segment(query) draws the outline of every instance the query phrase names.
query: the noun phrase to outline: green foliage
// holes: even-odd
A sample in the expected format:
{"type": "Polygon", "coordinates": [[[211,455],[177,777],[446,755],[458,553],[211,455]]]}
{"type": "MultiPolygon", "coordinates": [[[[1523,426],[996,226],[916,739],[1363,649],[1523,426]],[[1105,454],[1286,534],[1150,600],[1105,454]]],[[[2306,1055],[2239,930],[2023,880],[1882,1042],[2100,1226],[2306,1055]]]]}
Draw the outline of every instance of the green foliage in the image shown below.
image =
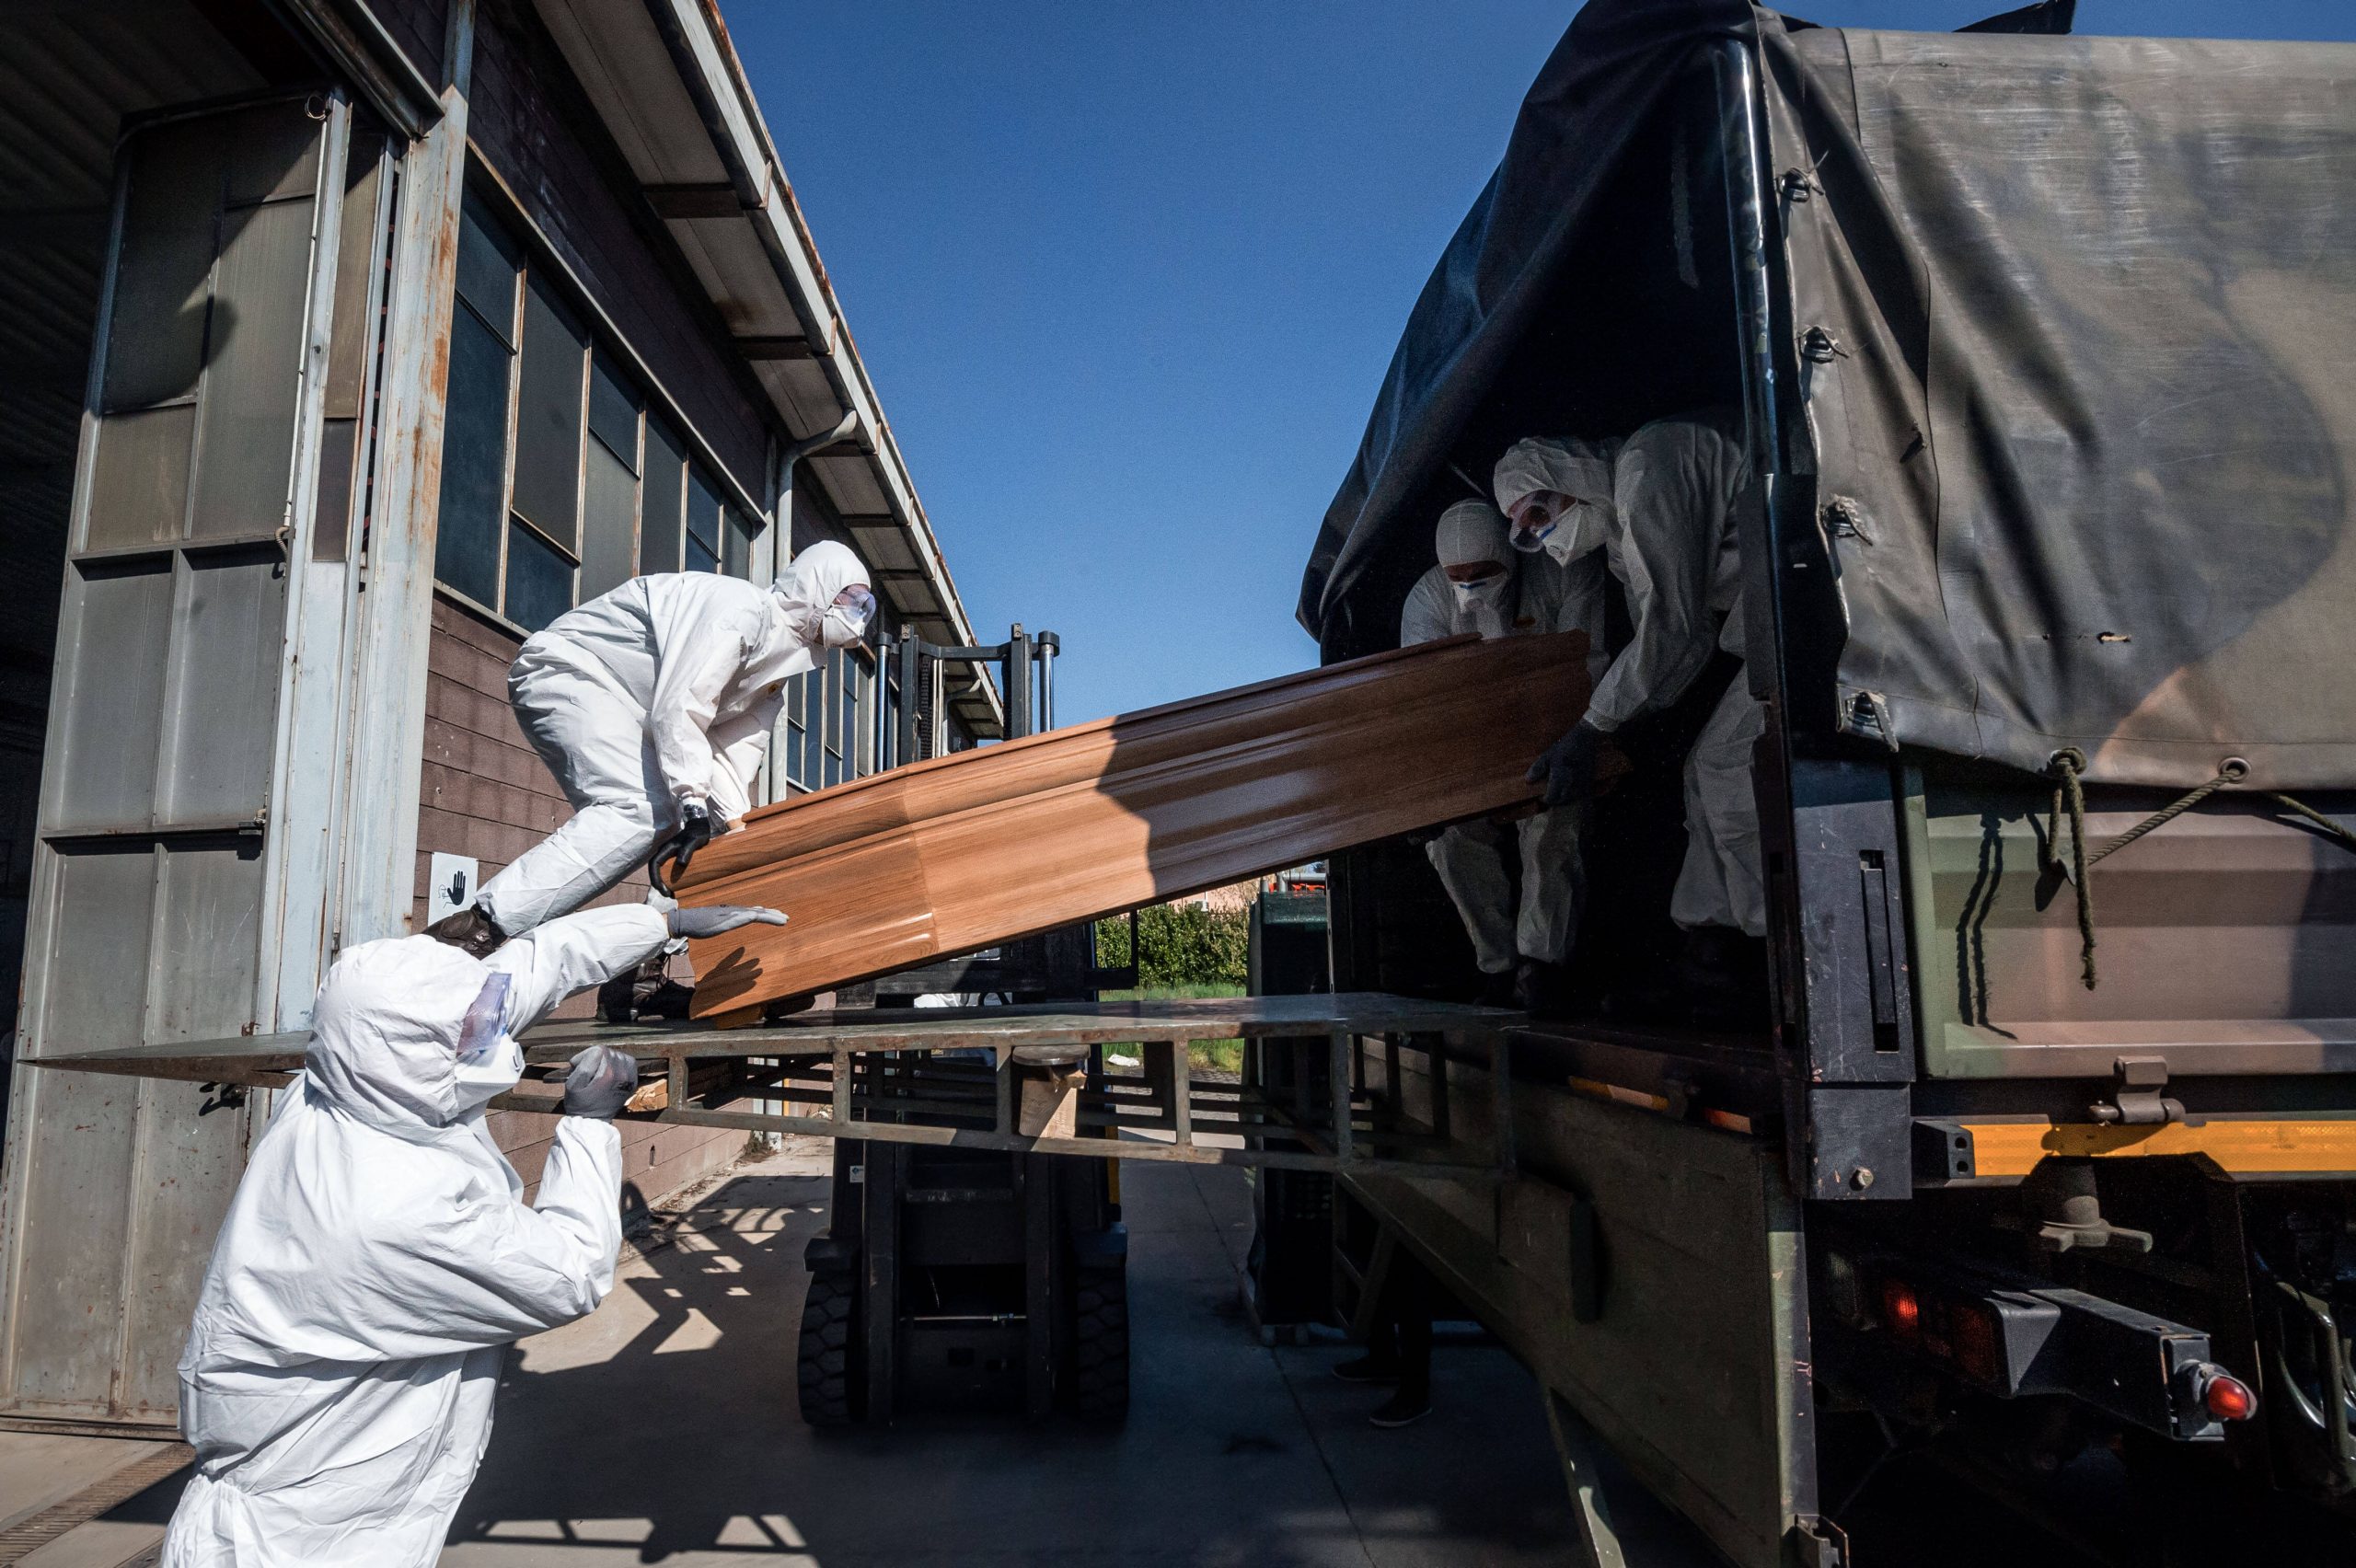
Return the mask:
{"type": "MultiPolygon", "coordinates": [[[[1184,905],[1150,906],[1137,912],[1138,976],[1142,986],[1211,986],[1230,988],[1226,994],[1240,994],[1248,978],[1249,915],[1242,911],[1214,911],[1184,905]]],[[[1126,919],[1108,919],[1096,923],[1098,963],[1103,967],[1126,967],[1130,962],[1129,927],[1126,919]]]]}

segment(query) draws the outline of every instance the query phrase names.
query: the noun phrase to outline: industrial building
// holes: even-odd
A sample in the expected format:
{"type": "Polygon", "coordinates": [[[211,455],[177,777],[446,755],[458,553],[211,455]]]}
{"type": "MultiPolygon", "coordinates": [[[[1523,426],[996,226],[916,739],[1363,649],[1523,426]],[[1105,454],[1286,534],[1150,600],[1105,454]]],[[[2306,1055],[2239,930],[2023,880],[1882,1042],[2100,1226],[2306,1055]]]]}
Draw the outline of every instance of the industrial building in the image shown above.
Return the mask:
{"type": "MultiPolygon", "coordinates": [[[[696,0],[20,0],[0,10],[0,552],[17,603],[0,635],[0,950],[17,982],[0,1245],[0,1422],[100,1432],[169,1429],[177,1415],[174,1364],[215,1226],[267,1113],[267,1093],[27,1069],[24,1061],[77,1049],[299,1031],[324,967],[347,945],[410,930],[562,820],[567,806],[509,716],[503,674],[525,635],[637,572],[704,569],[766,581],[791,553],[821,537],[849,543],[872,568],[884,636],[974,643],[947,567],[716,9],[696,0]]],[[[797,682],[756,799],[821,788],[919,754],[965,747],[1000,732],[1000,695],[980,677],[902,692],[896,662],[856,650],[797,682]]],[[[627,1176],[651,1199],[719,1167],[744,1144],[741,1133],[641,1125],[626,1138],[627,1176]]],[[[549,1119],[502,1113],[500,1137],[530,1182],[549,1119]]]]}

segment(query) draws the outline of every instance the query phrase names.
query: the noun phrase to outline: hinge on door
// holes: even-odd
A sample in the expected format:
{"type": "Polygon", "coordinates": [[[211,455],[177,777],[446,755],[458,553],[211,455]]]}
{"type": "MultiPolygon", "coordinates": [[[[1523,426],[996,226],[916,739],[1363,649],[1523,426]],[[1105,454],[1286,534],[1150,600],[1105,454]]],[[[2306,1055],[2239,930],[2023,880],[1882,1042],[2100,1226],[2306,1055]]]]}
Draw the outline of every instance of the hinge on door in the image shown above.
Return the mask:
{"type": "Polygon", "coordinates": [[[2188,1116],[2180,1101],[2162,1095],[2169,1075],[2165,1058],[2154,1056],[2119,1057],[2115,1063],[2115,1084],[2110,1101],[2097,1101],[2087,1108],[2090,1118],[2098,1123],[2134,1125],[2149,1125],[2185,1122],[2188,1116]]]}

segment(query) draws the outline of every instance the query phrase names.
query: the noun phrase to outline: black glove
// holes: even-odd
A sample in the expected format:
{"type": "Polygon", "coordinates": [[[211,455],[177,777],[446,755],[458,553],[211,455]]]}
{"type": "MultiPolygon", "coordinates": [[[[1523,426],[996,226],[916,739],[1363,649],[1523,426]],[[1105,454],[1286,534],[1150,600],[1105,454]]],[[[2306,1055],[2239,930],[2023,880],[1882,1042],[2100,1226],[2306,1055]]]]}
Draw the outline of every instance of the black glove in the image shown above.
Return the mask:
{"type": "Polygon", "coordinates": [[[1583,719],[1540,756],[1525,775],[1528,783],[1544,783],[1543,801],[1548,809],[1588,799],[1592,792],[1598,749],[1604,736],[1583,719]]]}
{"type": "Polygon", "coordinates": [[[611,1121],[630,1098],[638,1083],[637,1061],[626,1053],[609,1046],[591,1045],[572,1056],[560,1113],[611,1121]]]}
{"type": "Polygon", "coordinates": [[[674,882],[686,871],[693,856],[713,837],[718,827],[708,805],[699,800],[683,802],[678,809],[679,826],[674,835],[656,848],[648,864],[649,878],[655,890],[666,896],[675,896],[674,882]]]}

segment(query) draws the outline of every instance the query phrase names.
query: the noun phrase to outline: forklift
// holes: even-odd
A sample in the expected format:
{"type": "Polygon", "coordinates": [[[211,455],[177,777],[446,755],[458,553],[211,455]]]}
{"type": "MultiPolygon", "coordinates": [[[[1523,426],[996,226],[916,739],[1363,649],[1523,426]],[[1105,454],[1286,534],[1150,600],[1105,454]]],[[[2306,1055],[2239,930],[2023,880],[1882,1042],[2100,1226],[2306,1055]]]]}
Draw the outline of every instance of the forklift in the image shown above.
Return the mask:
{"type": "MultiPolygon", "coordinates": [[[[1118,1421],[1128,1406],[1127,1233],[1121,1220],[1115,1160],[836,1138],[830,1228],[809,1241],[797,1366],[800,1413],[814,1428],[883,1425],[903,1412],[1021,1410],[1033,1420],[1061,1411],[1091,1422],[1118,1421]]],[[[1099,968],[1092,922],[902,972],[837,996],[837,1007],[918,1008],[943,996],[967,1004],[1095,1001],[1100,989],[1135,986],[1137,971],[1099,968]]],[[[996,664],[1007,699],[1007,739],[1052,727],[1054,633],[1028,636],[1018,623],[1007,642],[979,647],[936,647],[910,634],[886,642],[883,662],[898,688],[896,759],[918,761],[931,749],[924,718],[937,701],[944,664],[996,664]]],[[[913,1052],[862,1056],[860,1090],[932,1115],[972,1108],[975,1126],[991,1124],[993,1062],[913,1052]]],[[[1024,1064],[1102,1079],[1101,1047],[1024,1047],[1024,1064]]]]}

